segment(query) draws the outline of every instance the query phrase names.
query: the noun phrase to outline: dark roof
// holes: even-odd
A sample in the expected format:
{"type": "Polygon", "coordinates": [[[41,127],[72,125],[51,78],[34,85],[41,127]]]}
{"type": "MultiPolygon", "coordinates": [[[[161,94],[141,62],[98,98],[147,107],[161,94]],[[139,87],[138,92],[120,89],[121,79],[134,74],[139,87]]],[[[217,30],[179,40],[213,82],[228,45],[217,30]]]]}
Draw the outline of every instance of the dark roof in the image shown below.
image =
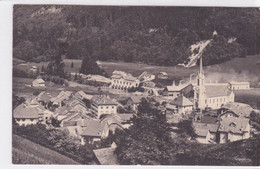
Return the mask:
{"type": "Polygon", "coordinates": [[[38,96],[38,101],[41,101],[46,102],[51,101],[49,100],[53,97],[48,93],[44,92],[41,92],[38,96]]]}
{"type": "Polygon", "coordinates": [[[13,113],[14,118],[20,118],[31,119],[35,119],[39,118],[39,113],[37,108],[35,107],[26,106],[25,104],[22,104],[18,106],[14,109],[14,115],[13,113]]]}
{"type": "Polygon", "coordinates": [[[72,126],[76,126],[77,124],[77,122],[75,121],[64,121],[63,123],[63,127],[72,126]]]}
{"type": "Polygon", "coordinates": [[[118,161],[117,160],[117,156],[114,154],[115,148],[109,147],[111,148],[105,148],[93,150],[94,153],[98,161],[101,165],[119,165],[118,161]]]}
{"type": "Polygon", "coordinates": [[[218,117],[207,116],[203,116],[203,118],[202,116],[200,121],[201,123],[212,124],[216,124],[218,121],[218,117]]]}
{"type": "Polygon", "coordinates": [[[122,121],[129,121],[133,116],[133,114],[117,114],[117,116],[119,116],[122,121]]]}
{"type": "Polygon", "coordinates": [[[130,97],[135,104],[136,102],[136,104],[141,102],[141,98],[143,97],[137,96],[132,96],[130,97]]]}
{"type": "Polygon", "coordinates": [[[94,95],[91,100],[93,102],[97,104],[98,105],[116,105],[118,104],[109,98],[103,95],[94,95]]]}
{"type": "Polygon", "coordinates": [[[225,109],[229,110],[233,112],[237,115],[241,117],[249,117],[251,113],[253,110],[253,109],[250,105],[242,103],[234,102],[229,102],[231,103],[227,103],[221,107],[224,109],[225,109]]]}
{"type": "Polygon", "coordinates": [[[188,99],[182,95],[179,96],[173,100],[170,104],[180,106],[193,106],[193,103],[188,99]]]}
{"type": "Polygon", "coordinates": [[[227,117],[229,118],[223,118],[220,122],[219,132],[220,131],[229,132],[238,133],[240,134],[244,132],[245,130],[246,132],[246,128],[249,123],[249,119],[245,118],[231,117],[227,117]]]}

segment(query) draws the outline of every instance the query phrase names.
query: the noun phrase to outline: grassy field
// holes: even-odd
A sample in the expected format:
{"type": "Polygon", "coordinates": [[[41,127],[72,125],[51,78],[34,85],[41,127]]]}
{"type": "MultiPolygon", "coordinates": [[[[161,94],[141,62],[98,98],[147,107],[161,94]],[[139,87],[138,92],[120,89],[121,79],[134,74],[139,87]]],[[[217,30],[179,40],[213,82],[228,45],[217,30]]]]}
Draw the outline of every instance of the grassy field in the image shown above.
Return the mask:
{"type": "Polygon", "coordinates": [[[238,102],[245,103],[250,105],[254,108],[256,109],[260,109],[260,88],[256,89],[246,90],[235,91],[234,94],[235,92],[235,101],[238,102]]]}
{"type": "MultiPolygon", "coordinates": [[[[204,69],[208,82],[210,81],[214,82],[217,81],[222,82],[226,82],[231,80],[238,81],[256,81],[260,79],[260,55],[255,55],[253,56],[249,56],[245,58],[235,58],[231,60],[218,65],[206,66],[204,69]]],[[[147,71],[153,74],[157,74],[162,71],[167,72],[170,78],[189,78],[190,74],[198,72],[198,67],[186,68],[179,66],[175,66],[169,67],[149,65],[140,63],[113,62],[108,62],[100,61],[100,65],[110,76],[114,70],[119,70],[131,73],[135,76],[139,76],[143,71],[147,71]]],[[[65,67],[65,72],[79,72],[81,65],[82,60],[72,59],[64,59],[65,67]],[[73,68],[71,68],[71,63],[73,63],[73,68]]],[[[26,70],[30,69],[31,66],[37,66],[40,70],[43,65],[46,69],[48,62],[41,62],[39,63],[29,62],[25,64],[16,65],[15,67],[19,69],[26,70]]]]}
{"type": "Polygon", "coordinates": [[[12,143],[12,160],[13,164],[75,164],[81,164],[69,158],[54,151],[32,142],[19,136],[15,135],[13,135],[12,143]]]}

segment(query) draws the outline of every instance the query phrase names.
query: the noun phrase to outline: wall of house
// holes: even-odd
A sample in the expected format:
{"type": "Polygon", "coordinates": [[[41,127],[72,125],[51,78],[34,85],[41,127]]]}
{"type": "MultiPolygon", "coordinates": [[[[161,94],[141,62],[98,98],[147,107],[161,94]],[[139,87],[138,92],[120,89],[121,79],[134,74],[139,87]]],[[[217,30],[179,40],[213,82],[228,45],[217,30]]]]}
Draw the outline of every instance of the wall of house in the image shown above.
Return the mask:
{"type": "Polygon", "coordinates": [[[220,138],[219,143],[227,143],[228,139],[228,134],[223,132],[221,132],[219,136],[220,136],[219,140],[220,138]]]}
{"type": "Polygon", "coordinates": [[[132,81],[121,78],[119,79],[112,79],[111,82],[111,87],[115,89],[122,89],[120,90],[128,89],[132,87],[138,87],[140,82],[139,80],[132,81]]]}
{"type": "Polygon", "coordinates": [[[230,87],[232,90],[249,90],[250,89],[250,85],[248,84],[238,84],[234,85],[236,84],[231,84],[230,87]]]}
{"type": "Polygon", "coordinates": [[[206,139],[206,137],[197,136],[199,137],[196,138],[197,142],[204,144],[207,144],[208,143],[206,139]]]}
{"type": "Polygon", "coordinates": [[[214,132],[210,132],[210,135],[209,140],[212,142],[216,142],[216,133],[214,132]]]}
{"type": "Polygon", "coordinates": [[[185,114],[191,112],[193,110],[193,106],[183,106],[185,107],[179,106],[178,109],[178,113],[183,114],[185,114]]]}
{"type": "Polygon", "coordinates": [[[205,103],[206,107],[209,107],[213,109],[218,109],[223,105],[229,102],[234,102],[234,95],[232,94],[228,96],[217,97],[207,98],[205,99],[205,103]]]}
{"type": "Polygon", "coordinates": [[[37,124],[38,120],[39,119],[15,119],[16,123],[20,126],[23,126],[24,124],[24,126],[37,124]]]}
{"type": "Polygon", "coordinates": [[[99,105],[98,108],[98,118],[103,114],[116,114],[117,112],[117,106],[115,105],[99,105]]]}

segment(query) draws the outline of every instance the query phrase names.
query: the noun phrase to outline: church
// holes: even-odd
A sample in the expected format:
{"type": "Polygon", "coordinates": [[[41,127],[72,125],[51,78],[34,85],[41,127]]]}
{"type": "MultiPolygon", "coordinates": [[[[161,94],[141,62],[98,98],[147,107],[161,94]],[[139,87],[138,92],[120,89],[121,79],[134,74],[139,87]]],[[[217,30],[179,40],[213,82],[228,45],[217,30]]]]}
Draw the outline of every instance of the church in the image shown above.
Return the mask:
{"type": "Polygon", "coordinates": [[[214,84],[206,84],[205,81],[205,77],[203,69],[202,60],[202,55],[200,58],[200,68],[197,76],[196,83],[194,86],[194,103],[195,109],[199,109],[202,110],[208,107],[214,109],[219,109],[223,105],[230,102],[234,102],[234,94],[232,90],[230,90],[228,85],[224,85],[216,83],[214,84]]]}

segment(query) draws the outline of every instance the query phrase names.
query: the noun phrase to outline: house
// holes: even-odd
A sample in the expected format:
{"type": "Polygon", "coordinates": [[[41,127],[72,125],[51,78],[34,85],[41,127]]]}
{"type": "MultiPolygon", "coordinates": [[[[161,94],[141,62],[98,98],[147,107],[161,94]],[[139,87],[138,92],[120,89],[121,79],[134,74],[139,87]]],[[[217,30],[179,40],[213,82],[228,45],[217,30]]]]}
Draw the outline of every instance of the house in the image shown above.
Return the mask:
{"type": "Polygon", "coordinates": [[[50,93],[42,92],[37,96],[36,100],[43,105],[45,105],[50,101],[52,97],[50,93]]]}
{"type": "Polygon", "coordinates": [[[117,147],[110,147],[106,148],[98,149],[93,150],[94,154],[95,155],[97,164],[102,165],[119,165],[119,162],[118,162],[116,154],[114,152],[116,148],[117,147]]]}
{"type": "Polygon", "coordinates": [[[107,86],[111,83],[111,79],[105,77],[100,75],[87,75],[87,79],[85,80],[89,81],[93,81],[103,84],[107,86]]]}
{"type": "Polygon", "coordinates": [[[245,118],[229,117],[230,118],[225,118],[221,119],[219,129],[218,128],[218,133],[217,142],[221,143],[234,142],[232,141],[242,140],[250,138],[250,128],[249,119],[245,118]]]}
{"type": "Polygon", "coordinates": [[[125,98],[125,99],[121,101],[124,106],[125,109],[130,109],[134,111],[137,111],[139,103],[141,102],[141,98],[143,97],[140,96],[131,96],[127,98],[125,98]]]}
{"type": "Polygon", "coordinates": [[[64,105],[64,101],[67,100],[72,97],[72,92],[68,91],[61,91],[58,95],[58,96],[51,98],[51,99],[50,101],[54,104],[52,105],[56,105],[60,107],[62,106],[63,103],[64,105]]]}
{"type": "Polygon", "coordinates": [[[237,117],[241,117],[250,118],[250,115],[253,110],[254,110],[250,105],[242,103],[234,102],[229,102],[231,103],[227,103],[224,105],[219,109],[220,113],[220,116],[223,117],[230,117],[228,116],[237,117]]]}
{"type": "Polygon", "coordinates": [[[175,98],[181,94],[183,87],[184,89],[187,85],[180,84],[178,85],[175,84],[175,81],[172,82],[174,83],[170,86],[166,86],[163,91],[163,95],[165,96],[169,96],[175,98]]]}
{"type": "Polygon", "coordinates": [[[13,113],[13,117],[16,123],[20,126],[24,125],[25,126],[35,124],[37,124],[39,120],[39,110],[35,107],[26,106],[25,104],[21,104],[15,108],[13,113]]]}
{"type": "Polygon", "coordinates": [[[159,72],[157,76],[159,79],[167,79],[168,78],[168,74],[165,72],[159,72]]]}
{"type": "MultiPolygon", "coordinates": [[[[193,103],[188,99],[182,95],[180,95],[171,102],[170,101],[170,105],[171,105],[175,106],[174,110],[175,112],[173,113],[186,114],[192,111],[193,109],[193,103]]],[[[169,109],[169,104],[168,107],[169,109]]]]}
{"type": "Polygon", "coordinates": [[[79,99],[84,100],[82,99],[92,100],[90,99],[94,96],[93,95],[89,95],[87,94],[83,91],[77,91],[79,92],[75,93],[75,97],[77,97],[79,99]]]}
{"type": "Polygon", "coordinates": [[[151,81],[155,79],[155,75],[151,74],[146,71],[143,72],[143,73],[139,75],[138,79],[142,82],[144,82],[151,81]]]}
{"type": "Polygon", "coordinates": [[[111,87],[114,89],[126,90],[132,88],[137,88],[139,86],[140,82],[140,80],[138,78],[134,77],[130,74],[126,74],[125,72],[119,71],[114,71],[111,77],[111,87]]]}
{"type": "Polygon", "coordinates": [[[36,66],[32,66],[30,69],[30,72],[35,73],[37,73],[38,69],[36,66]]]}
{"type": "Polygon", "coordinates": [[[116,114],[117,112],[117,103],[109,98],[109,97],[102,95],[94,95],[91,100],[91,107],[93,115],[98,118],[103,114],[116,114]]]}
{"type": "Polygon", "coordinates": [[[216,139],[219,125],[217,124],[211,124],[203,123],[193,122],[194,132],[195,130],[196,136],[196,140],[200,143],[208,144],[209,143],[216,143],[216,139]]]}
{"type": "Polygon", "coordinates": [[[45,87],[45,81],[43,79],[39,78],[40,79],[35,79],[32,83],[32,87],[45,87]]]}
{"type": "Polygon", "coordinates": [[[250,88],[250,83],[248,82],[239,82],[231,81],[230,83],[229,81],[229,86],[231,90],[249,90],[250,88]]]}
{"type": "Polygon", "coordinates": [[[81,144],[84,145],[87,141],[90,144],[100,143],[102,138],[103,139],[104,139],[108,137],[109,133],[109,128],[107,123],[105,122],[101,122],[100,120],[90,119],[87,122],[87,126],[82,128],[81,137],[81,144]]]}

